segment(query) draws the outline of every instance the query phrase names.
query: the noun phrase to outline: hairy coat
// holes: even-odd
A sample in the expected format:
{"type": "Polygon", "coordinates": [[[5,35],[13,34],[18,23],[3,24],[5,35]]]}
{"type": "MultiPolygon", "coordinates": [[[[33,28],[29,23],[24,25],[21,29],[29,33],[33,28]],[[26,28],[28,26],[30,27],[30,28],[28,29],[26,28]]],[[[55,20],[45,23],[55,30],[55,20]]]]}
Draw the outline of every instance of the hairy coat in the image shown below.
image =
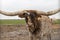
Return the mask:
{"type": "MultiPolygon", "coordinates": [[[[30,15],[26,14],[24,14],[28,16],[25,16],[25,19],[29,29],[30,33],[30,40],[40,40],[44,39],[45,40],[43,37],[45,36],[48,37],[48,35],[50,40],[51,38],[50,39],[51,33],[51,28],[52,30],[51,26],[52,28],[52,23],[51,19],[47,16],[42,15],[38,16],[36,16],[36,12],[31,12],[30,15]]],[[[47,40],[49,39],[45,39],[47,40]]]]}

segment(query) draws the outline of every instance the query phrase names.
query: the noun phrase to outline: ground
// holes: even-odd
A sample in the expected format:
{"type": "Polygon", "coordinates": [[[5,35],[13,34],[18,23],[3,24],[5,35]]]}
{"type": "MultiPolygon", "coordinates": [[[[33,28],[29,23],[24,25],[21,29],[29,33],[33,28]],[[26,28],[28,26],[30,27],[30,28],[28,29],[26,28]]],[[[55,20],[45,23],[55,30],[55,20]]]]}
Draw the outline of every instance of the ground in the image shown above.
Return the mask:
{"type": "MultiPolygon", "coordinates": [[[[0,40],[29,40],[29,34],[28,27],[25,25],[0,25],[0,37],[1,35],[0,40]]],[[[60,38],[60,24],[53,24],[53,28],[54,34],[53,32],[51,38],[52,36],[52,40],[60,40],[59,36],[60,38]]]]}

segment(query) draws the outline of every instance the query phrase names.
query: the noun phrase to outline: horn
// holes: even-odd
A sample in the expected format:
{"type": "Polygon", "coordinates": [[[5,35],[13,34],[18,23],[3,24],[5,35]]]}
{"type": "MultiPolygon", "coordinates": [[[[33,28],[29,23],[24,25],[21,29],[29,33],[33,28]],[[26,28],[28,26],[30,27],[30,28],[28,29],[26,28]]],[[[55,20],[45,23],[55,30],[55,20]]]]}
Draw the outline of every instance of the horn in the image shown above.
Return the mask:
{"type": "Polygon", "coordinates": [[[19,15],[19,17],[23,17],[24,11],[26,10],[20,11],[12,12],[8,12],[0,10],[0,14],[2,14],[8,16],[14,16],[19,15]]]}
{"type": "Polygon", "coordinates": [[[38,16],[45,15],[46,15],[46,12],[40,11],[36,11],[36,12],[38,16]]]}
{"type": "Polygon", "coordinates": [[[25,10],[29,13],[33,13],[37,15],[37,16],[46,15],[46,12],[34,10],[25,10]]]}
{"type": "Polygon", "coordinates": [[[49,11],[45,14],[47,14],[47,16],[53,15],[59,12],[60,12],[60,8],[58,9],[54,9],[56,10],[49,11]]]}
{"type": "Polygon", "coordinates": [[[53,15],[59,12],[60,12],[60,9],[56,9],[51,11],[46,12],[40,11],[36,11],[36,12],[38,16],[42,15],[49,16],[53,15]]]}

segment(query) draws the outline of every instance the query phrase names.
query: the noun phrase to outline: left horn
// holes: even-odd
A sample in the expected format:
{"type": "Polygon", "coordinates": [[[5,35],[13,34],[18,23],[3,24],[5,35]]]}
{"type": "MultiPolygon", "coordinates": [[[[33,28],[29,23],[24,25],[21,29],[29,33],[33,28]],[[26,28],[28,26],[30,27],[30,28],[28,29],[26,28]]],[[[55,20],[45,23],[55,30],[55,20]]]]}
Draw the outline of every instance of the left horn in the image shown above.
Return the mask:
{"type": "Polygon", "coordinates": [[[60,12],[60,9],[54,9],[56,10],[49,11],[47,12],[47,16],[53,15],[59,12],[60,12]]]}
{"type": "Polygon", "coordinates": [[[37,15],[43,15],[48,16],[53,15],[59,12],[60,12],[60,9],[56,9],[48,12],[39,11],[36,11],[37,15]]]}

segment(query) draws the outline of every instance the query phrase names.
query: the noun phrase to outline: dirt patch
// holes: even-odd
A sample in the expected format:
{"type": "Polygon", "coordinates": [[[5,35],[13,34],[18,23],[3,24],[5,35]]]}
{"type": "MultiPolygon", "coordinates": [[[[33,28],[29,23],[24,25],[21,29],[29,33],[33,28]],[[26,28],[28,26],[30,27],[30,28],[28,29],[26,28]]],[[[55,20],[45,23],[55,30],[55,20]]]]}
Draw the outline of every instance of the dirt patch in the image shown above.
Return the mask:
{"type": "Polygon", "coordinates": [[[53,24],[53,26],[51,27],[55,28],[53,29],[60,28],[60,24],[53,24]]]}
{"type": "Polygon", "coordinates": [[[0,25],[0,40],[29,40],[29,34],[28,29],[26,25],[0,25]]]}
{"type": "MultiPolygon", "coordinates": [[[[29,34],[28,27],[25,25],[0,25],[0,40],[29,40],[29,34]]],[[[51,38],[52,36],[52,40],[60,40],[60,24],[55,24],[51,27],[53,27],[53,32],[51,38]]]]}

